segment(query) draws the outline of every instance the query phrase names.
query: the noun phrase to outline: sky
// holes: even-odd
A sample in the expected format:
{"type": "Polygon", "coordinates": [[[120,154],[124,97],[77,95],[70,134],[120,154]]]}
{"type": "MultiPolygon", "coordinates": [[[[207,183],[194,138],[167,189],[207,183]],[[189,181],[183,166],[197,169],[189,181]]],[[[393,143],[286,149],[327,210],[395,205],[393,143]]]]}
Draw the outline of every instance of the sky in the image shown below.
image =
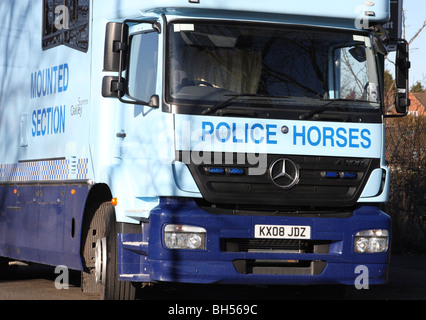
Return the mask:
{"type": "MultiPolygon", "coordinates": [[[[410,87],[419,80],[426,89],[426,27],[417,38],[413,42],[410,47],[410,58],[412,66],[410,70],[410,87]]],[[[405,37],[409,42],[421,27],[426,19],[426,0],[404,0],[403,2],[406,18],[405,26],[406,24],[405,37]]]]}

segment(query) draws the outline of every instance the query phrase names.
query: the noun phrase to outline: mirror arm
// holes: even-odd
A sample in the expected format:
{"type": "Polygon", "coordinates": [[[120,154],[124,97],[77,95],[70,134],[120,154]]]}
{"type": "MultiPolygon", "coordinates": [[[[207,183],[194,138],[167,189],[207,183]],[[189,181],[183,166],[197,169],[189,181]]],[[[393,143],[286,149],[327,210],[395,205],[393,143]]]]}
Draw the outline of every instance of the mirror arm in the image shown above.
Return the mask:
{"type": "Polygon", "coordinates": [[[161,35],[162,30],[161,32],[161,24],[156,21],[155,20],[152,24],[153,29],[157,31],[159,35],[160,33],[161,35]]]}
{"type": "Polygon", "coordinates": [[[121,51],[126,51],[128,46],[127,43],[119,41],[115,41],[113,47],[113,51],[117,53],[121,51]]]}
{"type": "Polygon", "coordinates": [[[371,29],[380,39],[382,41],[384,45],[388,45],[390,41],[390,38],[388,33],[384,27],[383,25],[378,24],[370,27],[370,31],[371,29]]]}
{"type": "Polygon", "coordinates": [[[136,100],[126,100],[121,97],[123,96],[120,96],[121,92],[119,90],[118,93],[119,91],[118,98],[122,103],[136,105],[148,106],[155,109],[158,109],[160,105],[159,100],[159,96],[157,95],[152,95],[149,102],[138,101],[136,100]]]}
{"type": "Polygon", "coordinates": [[[405,113],[389,114],[385,114],[384,117],[387,118],[402,118],[408,115],[408,109],[405,113]]]}

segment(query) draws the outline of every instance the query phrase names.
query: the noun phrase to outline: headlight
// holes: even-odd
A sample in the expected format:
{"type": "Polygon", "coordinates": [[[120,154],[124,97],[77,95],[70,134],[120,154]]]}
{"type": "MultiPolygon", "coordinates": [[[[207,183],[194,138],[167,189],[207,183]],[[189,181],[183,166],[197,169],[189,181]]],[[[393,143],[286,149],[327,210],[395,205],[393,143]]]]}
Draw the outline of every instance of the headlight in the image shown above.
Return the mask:
{"type": "Polygon", "coordinates": [[[206,250],[206,231],[204,228],[185,225],[178,225],[172,224],[170,225],[166,225],[164,231],[164,242],[167,248],[172,249],[179,249],[202,250],[206,250]]]}
{"type": "Polygon", "coordinates": [[[354,251],[358,253],[382,253],[388,251],[389,236],[389,232],[386,230],[379,229],[377,230],[369,230],[363,231],[356,233],[354,241],[354,251]]]}

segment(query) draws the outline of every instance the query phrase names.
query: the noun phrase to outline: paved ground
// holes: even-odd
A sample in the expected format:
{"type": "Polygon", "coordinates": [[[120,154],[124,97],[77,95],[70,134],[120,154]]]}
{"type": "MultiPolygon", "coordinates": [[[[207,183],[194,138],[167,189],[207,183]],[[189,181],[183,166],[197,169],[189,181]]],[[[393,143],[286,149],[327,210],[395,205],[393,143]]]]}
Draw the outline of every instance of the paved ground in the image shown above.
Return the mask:
{"type": "MultiPolygon", "coordinates": [[[[39,266],[28,267],[20,266],[14,279],[0,282],[0,300],[98,300],[98,296],[82,294],[80,288],[80,274],[76,272],[69,272],[69,289],[58,290],[54,285],[63,274],[55,274],[55,269],[51,267],[39,266]]],[[[357,290],[353,287],[346,289],[346,300],[426,300],[426,256],[392,256],[391,265],[388,285],[373,287],[368,290],[357,290]]],[[[262,288],[253,288],[229,286],[189,286],[181,286],[167,287],[157,286],[152,288],[145,288],[142,292],[145,297],[155,300],[200,300],[218,299],[231,301],[235,299],[252,300],[264,300],[276,298],[276,292],[262,288]]],[[[303,298],[297,290],[292,289],[280,296],[284,299],[294,297],[303,298]]]]}

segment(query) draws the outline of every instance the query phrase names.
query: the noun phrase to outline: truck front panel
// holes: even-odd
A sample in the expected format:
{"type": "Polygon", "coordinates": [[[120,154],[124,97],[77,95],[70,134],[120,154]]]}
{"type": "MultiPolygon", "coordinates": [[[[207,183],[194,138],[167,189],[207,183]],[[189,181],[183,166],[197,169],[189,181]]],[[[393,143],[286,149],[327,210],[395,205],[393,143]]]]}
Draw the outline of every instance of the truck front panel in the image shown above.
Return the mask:
{"type": "MultiPolygon", "coordinates": [[[[127,235],[122,235],[122,255],[136,262],[132,265],[122,266],[122,279],[136,281],[158,281],[196,283],[281,284],[339,284],[354,285],[359,274],[357,267],[364,266],[369,269],[367,276],[370,284],[381,284],[386,282],[388,269],[388,248],[380,253],[359,253],[355,247],[355,236],[358,232],[368,230],[390,230],[390,218],[375,206],[361,206],[356,209],[332,213],[314,212],[307,214],[282,214],[257,211],[242,211],[225,214],[214,208],[202,208],[196,201],[164,198],[156,209],[152,211],[149,223],[149,243],[143,248],[143,241],[130,240],[127,235]],[[204,229],[205,244],[199,249],[172,249],[173,243],[167,235],[170,225],[196,228],[194,234],[204,229]]],[[[179,230],[175,228],[176,237],[179,237],[179,230]]],[[[183,229],[183,233],[192,231],[183,229]]]]}

